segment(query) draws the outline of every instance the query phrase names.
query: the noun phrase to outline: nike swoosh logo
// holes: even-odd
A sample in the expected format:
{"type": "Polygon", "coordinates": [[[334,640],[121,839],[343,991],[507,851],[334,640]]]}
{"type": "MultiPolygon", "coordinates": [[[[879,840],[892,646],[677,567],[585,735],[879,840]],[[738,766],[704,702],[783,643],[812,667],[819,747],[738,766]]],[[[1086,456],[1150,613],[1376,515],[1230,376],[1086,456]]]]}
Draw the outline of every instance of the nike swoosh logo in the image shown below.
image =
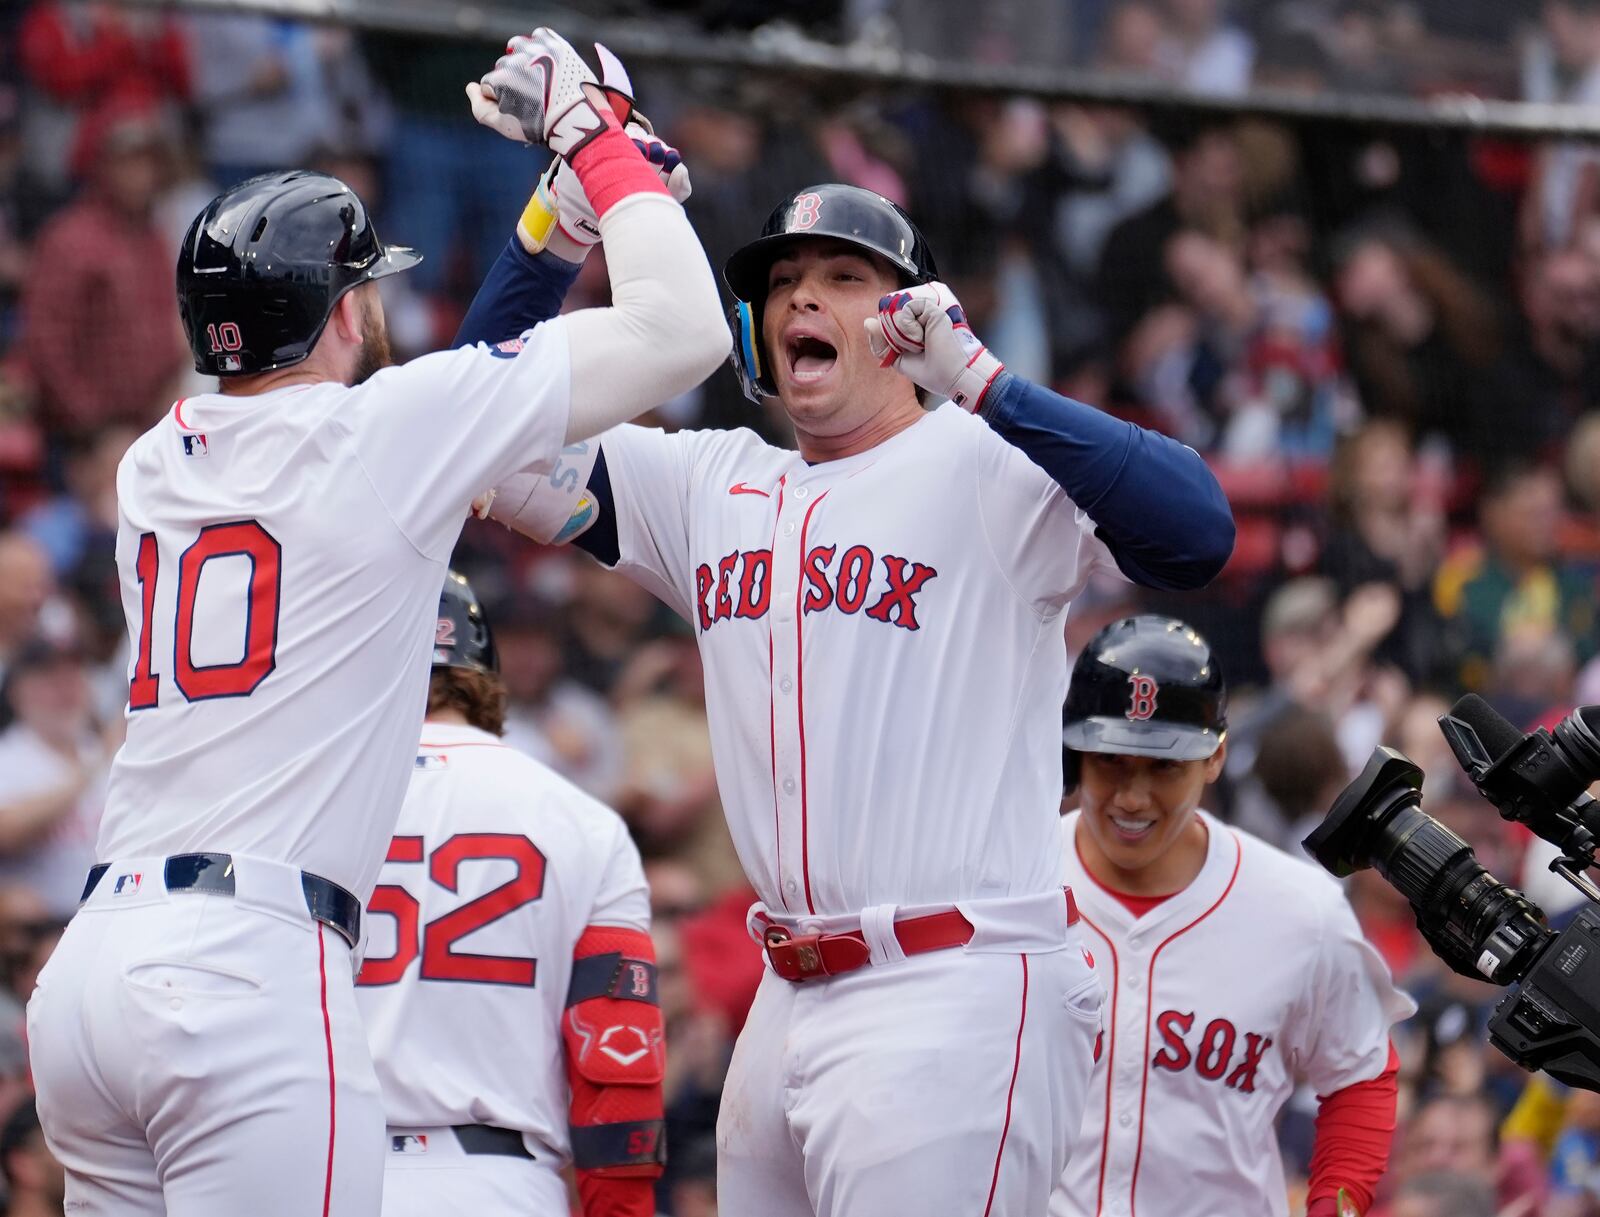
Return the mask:
{"type": "Polygon", "coordinates": [[[729,495],[747,494],[756,495],[763,497],[770,497],[769,492],[762,490],[750,487],[742,481],[729,488],[729,495]]]}

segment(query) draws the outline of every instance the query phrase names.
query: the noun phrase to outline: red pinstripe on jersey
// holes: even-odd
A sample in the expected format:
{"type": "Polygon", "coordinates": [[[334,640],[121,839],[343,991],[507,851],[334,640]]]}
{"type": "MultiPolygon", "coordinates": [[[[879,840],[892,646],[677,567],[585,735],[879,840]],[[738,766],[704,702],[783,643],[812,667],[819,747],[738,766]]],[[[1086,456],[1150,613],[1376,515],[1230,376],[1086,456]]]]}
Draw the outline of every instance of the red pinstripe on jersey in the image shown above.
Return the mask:
{"type": "Polygon", "coordinates": [[[800,780],[802,823],[802,864],[805,895],[808,912],[815,913],[810,885],[807,780],[803,687],[803,631],[804,609],[802,601],[802,591],[805,583],[806,539],[811,515],[830,492],[825,491],[814,500],[803,518],[799,548],[801,565],[797,580],[795,599],[796,631],[796,656],[795,675],[800,756],[800,780]]]}
{"type": "Polygon", "coordinates": [[[1143,1140],[1145,1107],[1147,1098],[1150,1063],[1150,1042],[1151,1016],[1156,1007],[1153,989],[1155,965],[1162,949],[1204,921],[1221,906],[1233,889],[1237,879],[1242,859],[1242,847],[1236,834],[1230,833],[1235,849],[1235,861],[1227,884],[1220,896],[1203,912],[1193,920],[1168,936],[1151,952],[1146,985],[1146,1025],[1138,1138],[1130,1187],[1129,1205],[1130,1217],[1136,1217],[1136,1195],[1143,1140]]]}
{"type": "Polygon", "coordinates": [[[1120,963],[1115,945],[1110,936],[1085,912],[1080,914],[1083,923],[1096,933],[1105,944],[1111,963],[1111,981],[1108,987],[1111,999],[1109,1040],[1104,1058],[1107,1062],[1103,1129],[1097,1190],[1096,1214],[1102,1211],[1110,1123],[1112,1080],[1116,1058],[1117,1003],[1119,988],[1120,963]]]}
{"type": "MultiPolygon", "coordinates": [[[[788,909],[787,895],[783,892],[781,862],[782,842],[781,819],[776,770],[775,708],[776,704],[776,692],[773,681],[774,647],[772,625],[769,617],[768,625],[769,641],[769,752],[772,766],[775,846],[775,868],[779,878],[777,886],[779,899],[784,908],[788,909]]],[[[776,511],[774,515],[772,540],[769,544],[769,553],[776,553],[776,543],[778,520],[781,516],[787,474],[779,479],[776,511]]],[[[769,573],[769,581],[773,576],[769,573]]]]}

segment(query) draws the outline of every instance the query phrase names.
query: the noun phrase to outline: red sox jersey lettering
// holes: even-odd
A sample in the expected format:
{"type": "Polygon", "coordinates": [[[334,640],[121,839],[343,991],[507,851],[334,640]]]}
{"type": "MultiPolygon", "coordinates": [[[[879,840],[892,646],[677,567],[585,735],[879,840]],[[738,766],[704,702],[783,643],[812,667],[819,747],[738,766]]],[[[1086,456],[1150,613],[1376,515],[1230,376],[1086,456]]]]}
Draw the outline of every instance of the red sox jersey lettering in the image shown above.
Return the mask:
{"type": "Polygon", "coordinates": [[[1155,1018],[1155,1027],[1164,1045],[1152,1060],[1153,1068],[1179,1072],[1192,1067],[1200,1077],[1212,1081],[1222,1081],[1226,1087],[1247,1094],[1254,1093],[1256,1074],[1263,1057],[1273,1042],[1270,1036],[1247,1032],[1241,1037],[1234,1024],[1225,1018],[1215,1018],[1206,1023],[1192,1051],[1188,1038],[1196,1023],[1195,1013],[1165,1010],[1155,1018]],[[1242,1049],[1241,1058],[1233,1069],[1236,1044],[1242,1049]]]}
{"type": "MultiPolygon", "coordinates": [[[[916,596],[938,572],[931,566],[886,553],[880,561],[866,545],[850,546],[837,561],[838,545],[812,547],[804,561],[805,590],[803,608],[806,615],[834,608],[849,615],[861,611],[876,583],[883,587],[866,612],[868,618],[914,631],[920,628],[916,612],[916,596]]],[[[696,569],[697,620],[703,633],[719,622],[733,618],[759,619],[766,616],[771,600],[772,552],[768,549],[729,553],[715,564],[701,563],[696,569]]]]}

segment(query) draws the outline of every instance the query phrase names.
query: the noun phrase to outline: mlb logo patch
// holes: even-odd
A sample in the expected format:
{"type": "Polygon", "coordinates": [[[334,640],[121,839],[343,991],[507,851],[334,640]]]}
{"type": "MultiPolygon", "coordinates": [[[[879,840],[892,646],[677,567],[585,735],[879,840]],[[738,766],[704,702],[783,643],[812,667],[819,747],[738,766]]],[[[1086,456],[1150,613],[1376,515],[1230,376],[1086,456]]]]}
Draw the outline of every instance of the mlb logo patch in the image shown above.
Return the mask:
{"type": "Polygon", "coordinates": [[[415,770],[421,772],[443,770],[447,765],[448,759],[446,755],[432,754],[418,754],[415,758],[415,770]]]}
{"type": "Polygon", "coordinates": [[[113,889],[113,895],[122,896],[135,894],[139,891],[142,881],[142,872],[128,872],[117,875],[113,889]]]}
{"type": "Polygon", "coordinates": [[[427,1152],[427,1134],[403,1134],[391,1136],[391,1152],[397,1154],[422,1154],[427,1152]]]}
{"type": "Polygon", "coordinates": [[[201,433],[194,433],[181,436],[183,447],[184,455],[190,457],[203,457],[208,455],[208,446],[206,434],[201,433]]]}
{"type": "Polygon", "coordinates": [[[514,358],[524,349],[525,343],[521,337],[491,345],[490,354],[498,358],[507,359],[514,358]]]}

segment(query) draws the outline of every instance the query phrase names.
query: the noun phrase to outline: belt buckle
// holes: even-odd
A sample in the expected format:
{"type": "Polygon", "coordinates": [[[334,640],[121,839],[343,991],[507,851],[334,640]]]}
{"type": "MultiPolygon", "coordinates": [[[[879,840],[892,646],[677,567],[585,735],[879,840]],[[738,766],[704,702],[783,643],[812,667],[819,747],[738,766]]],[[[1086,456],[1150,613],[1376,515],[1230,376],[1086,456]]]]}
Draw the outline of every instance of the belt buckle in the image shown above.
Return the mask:
{"type": "Polygon", "coordinates": [[[763,936],[764,946],[775,972],[782,978],[795,982],[830,974],[824,964],[820,944],[821,934],[794,936],[783,926],[773,925],[768,927],[763,936]]]}

